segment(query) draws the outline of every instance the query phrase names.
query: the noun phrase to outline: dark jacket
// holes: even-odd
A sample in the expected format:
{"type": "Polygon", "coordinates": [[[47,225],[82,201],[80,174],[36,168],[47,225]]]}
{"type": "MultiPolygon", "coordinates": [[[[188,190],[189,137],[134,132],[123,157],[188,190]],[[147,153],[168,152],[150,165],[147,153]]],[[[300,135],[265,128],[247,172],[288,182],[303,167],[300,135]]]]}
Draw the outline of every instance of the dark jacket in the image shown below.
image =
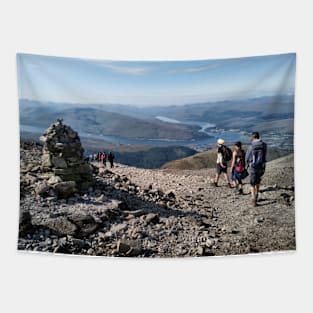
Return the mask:
{"type": "Polygon", "coordinates": [[[110,152],[108,156],[108,158],[109,162],[113,162],[114,158],[115,158],[113,154],[110,152]]]}
{"type": "Polygon", "coordinates": [[[246,153],[245,159],[246,165],[250,167],[250,165],[253,161],[253,150],[258,149],[263,149],[263,161],[264,165],[266,163],[267,145],[266,143],[259,139],[257,140],[253,140],[246,153]]]}

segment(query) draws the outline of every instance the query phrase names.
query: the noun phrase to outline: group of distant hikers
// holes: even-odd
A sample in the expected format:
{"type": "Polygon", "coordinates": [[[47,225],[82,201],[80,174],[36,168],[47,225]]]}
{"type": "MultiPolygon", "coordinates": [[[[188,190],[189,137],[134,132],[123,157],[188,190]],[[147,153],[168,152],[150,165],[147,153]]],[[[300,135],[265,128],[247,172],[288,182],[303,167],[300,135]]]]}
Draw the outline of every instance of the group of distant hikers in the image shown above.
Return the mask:
{"type": "Polygon", "coordinates": [[[267,147],[266,143],[261,140],[259,132],[253,132],[251,138],[251,143],[246,152],[243,150],[241,141],[236,142],[233,151],[225,145],[225,141],[222,139],[217,140],[218,147],[217,151],[216,172],[213,185],[217,187],[220,176],[223,172],[223,174],[227,183],[230,188],[234,187],[238,189],[238,194],[243,194],[242,183],[243,179],[250,175],[250,180],[252,200],[252,205],[257,207],[258,195],[261,181],[261,177],[265,174],[267,147]],[[231,177],[233,184],[231,184],[229,177],[227,173],[228,164],[231,160],[231,177]]]}
{"type": "Polygon", "coordinates": [[[106,152],[99,152],[95,154],[92,154],[87,157],[86,161],[91,162],[98,162],[98,163],[99,166],[104,165],[102,166],[106,167],[106,162],[109,161],[111,169],[112,168],[114,167],[114,161],[115,157],[113,153],[111,151],[107,154],[106,152]]]}

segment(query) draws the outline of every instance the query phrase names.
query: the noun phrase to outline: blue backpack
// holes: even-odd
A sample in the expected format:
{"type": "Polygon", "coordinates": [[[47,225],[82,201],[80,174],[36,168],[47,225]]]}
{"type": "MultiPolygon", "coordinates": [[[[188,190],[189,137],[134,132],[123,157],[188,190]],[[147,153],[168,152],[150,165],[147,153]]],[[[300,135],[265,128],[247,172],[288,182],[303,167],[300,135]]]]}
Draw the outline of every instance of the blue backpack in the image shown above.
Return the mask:
{"type": "Polygon", "coordinates": [[[265,157],[264,148],[263,146],[261,147],[253,147],[252,150],[252,160],[251,164],[250,164],[252,168],[257,169],[261,169],[264,167],[265,161],[265,157]]]}

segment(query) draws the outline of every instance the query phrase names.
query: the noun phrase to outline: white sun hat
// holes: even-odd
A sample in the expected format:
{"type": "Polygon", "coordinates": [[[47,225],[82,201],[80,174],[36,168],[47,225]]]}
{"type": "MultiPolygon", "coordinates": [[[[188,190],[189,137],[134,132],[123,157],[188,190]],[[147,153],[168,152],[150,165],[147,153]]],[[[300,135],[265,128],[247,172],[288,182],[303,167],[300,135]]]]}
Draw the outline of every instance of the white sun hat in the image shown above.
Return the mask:
{"type": "Polygon", "coordinates": [[[218,139],[217,143],[221,145],[223,145],[225,143],[224,139],[220,139],[222,138],[218,139]]]}

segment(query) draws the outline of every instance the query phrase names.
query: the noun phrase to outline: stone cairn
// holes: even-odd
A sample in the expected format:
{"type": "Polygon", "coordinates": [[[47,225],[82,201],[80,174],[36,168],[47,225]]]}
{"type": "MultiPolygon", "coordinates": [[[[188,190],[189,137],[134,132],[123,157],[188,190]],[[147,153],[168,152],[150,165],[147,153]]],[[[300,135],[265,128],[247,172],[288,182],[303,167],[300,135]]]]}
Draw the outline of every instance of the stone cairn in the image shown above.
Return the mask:
{"type": "Polygon", "coordinates": [[[62,119],[57,119],[57,122],[51,125],[39,139],[44,143],[41,168],[42,172],[52,176],[50,180],[55,180],[56,184],[61,181],[66,182],[71,182],[72,186],[83,192],[87,190],[93,183],[92,169],[90,165],[84,161],[83,154],[84,150],[82,146],[77,132],[76,132],[70,127],[62,123],[62,119]]]}

